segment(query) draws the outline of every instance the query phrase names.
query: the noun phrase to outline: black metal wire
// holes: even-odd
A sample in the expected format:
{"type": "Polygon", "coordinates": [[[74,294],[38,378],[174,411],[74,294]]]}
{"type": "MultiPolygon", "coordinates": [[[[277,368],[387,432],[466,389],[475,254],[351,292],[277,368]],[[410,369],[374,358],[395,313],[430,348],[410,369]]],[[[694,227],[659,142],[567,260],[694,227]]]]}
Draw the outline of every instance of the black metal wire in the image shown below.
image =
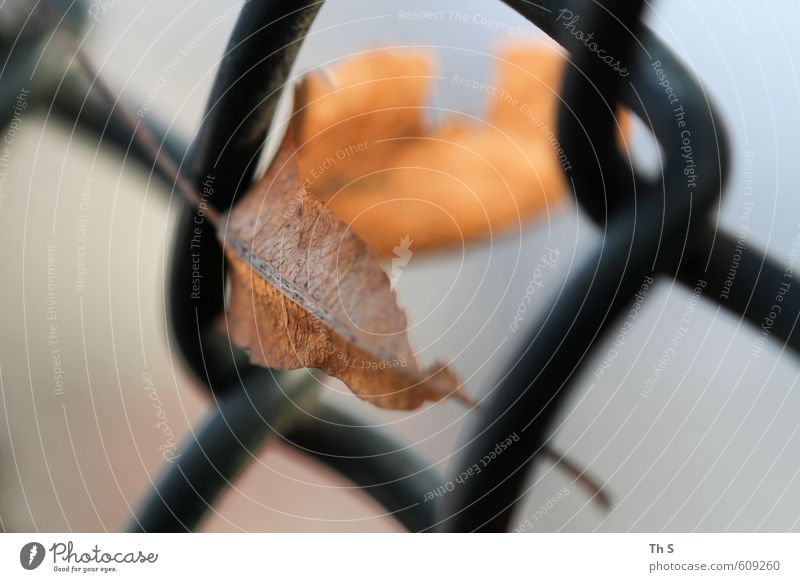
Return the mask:
{"type": "Polygon", "coordinates": [[[444,484],[442,476],[433,465],[417,455],[409,446],[399,442],[384,432],[369,426],[359,426],[360,421],[342,410],[318,402],[308,415],[299,416],[284,435],[286,441],[314,459],[348,479],[384,508],[388,514],[410,531],[415,532],[428,530],[434,526],[438,508],[438,499],[428,494],[444,484]]]}
{"type": "MultiPolygon", "coordinates": [[[[247,377],[247,382],[232,387],[218,402],[202,429],[181,447],[180,454],[173,463],[165,465],[164,473],[133,518],[128,530],[132,532],[183,532],[195,530],[231,482],[254,457],[272,432],[285,426],[289,409],[285,405],[287,395],[274,385],[264,385],[264,378],[247,377]]],[[[292,397],[302,401],[309,393],[308,386],[292,392],[292,397]]]]}
{"type": "MultiPolygon", "coordinates": [[[[52,24],[63,18],[64,2],[52,0],[52,4],[38,4],[31,7],[27,15],[21,10],[18,15],[20,22],[4,22],[0,32],[7,31],[12,34],[6,36],[0,33],[0,127],[5,127],[12,120],[20,92],[24,90],[28,92],[24,99],[26,106],[32,106],[32,101],[41,100],[43,89],[48,90],[53,81],[51,74],[53,69],[54,62],[60,58],[59,48],[49,41],[49,36],[52,31],[52,24]],[[18,25],[20,29],[14,29],[14,25],[18,25]]],[[[68,19],[65,25],[77,27],[81,24],[73,19],[68,19]]],[[[15,11],[4,11],[0,16],[7,18],[15,11]]]]}
{"type": "MultiPolygon", "coordinates": [[[[638,26],[638,3],[574,0],[570,2],[504,0],[572,52],[576,65],[568,75],[560,136],[576,171],[571,175],[577,200],[605,230],[604,242],[570,278],[549,319],[542,322],[482,410],[456,473],[475,462],[514,431],[522,439],[479,474],[445,497],[442,530],[507,529],[513,504],[523,495],[525,475],[545,439],[577,367],[638,288],[643,276],[658,268],[693,286],[700,277],[709,282],[708,296],[759,326],[770,313],[786,270],[751,249],[743,249],[729,236],[716,234],[703,223],[708,209],[719,193],[728,161],[724,135],[700,86],[651,32],[638,26]],[[642,183],[616,153],[615,107],[622,102],[648,121],[667,155],[663,185],[642,183]],[[688,197],[675,153],[682,141],[674,126],[674,112],[664,106],[664,92],[650,66],[659,60],[686,111],[696,158],[703,171],[693,195],[688,197]],[[583,51],[557,16],[565,8],[580,16],[584,29],[594,31],[599,44],[619,54],[632,71],[624,84],[595,56],[583,51]],[[740,254],[735,286],[730,286],[730,261],[740,254]],[[641,46],[628,53],[634,32],[641,46]]],[[[133,524],[136,531],[183,531],[193,529],[230,481],[274,432],[361,486],[412,531],[433,528],[435,504],[420,504],[425,493],[440,484],[434,470],[377,431],[346,426],[357,424],[344,413],[315,404],[323,422],[291,414],[271,372],[253,368],[212,325],[223,309],[224,270],[221,251],[212,229],[204,227],[198,248],[192,248],[196,211],[184,207],[175,240],[170,285],[170,330],[191,371],[220,398],[205,428],[188,443],[177,463],[170,467],[133,524]],[[193,251],[201,254],[202,293],[193,296],[193,251]]],[[[254,178],[255,166],[291,65],[321,2],[299,7],[278,1],[253,1],[245,4],[224,56],[191,159],[191,173],[198,186],[214,176],[209,203],[224,211],[254,178]]],[[[63,114],[120,147],[132,141],[103,104],[91,97],[82,113],[71,98],[82,86],[68,84],[56,105],[63,114]]],[[[795,325],[800,308],[800,292],[784,293],[780,317],[775,320],[770,334],[800,351],[795,325]]],[[[182,161],[187,146],[173,139],[163,141],[172,158],[182,161]]],[[[133,142],[131,153],[146,166],[149,159],[133,142]]],[[[298,398],[310,398],[310,389],[296,393],[298,398]]]]}
{"type": "MultiPolygon", "coordinates": [[[[685,177],[674,160],[681,157],[667,134],[659,135],[668,157],[662,184],[647,184],[627,172],[619,175],[618,149],[611,141],[617,130],[613,115],[622,89],[622,79],[591,51],[573,50],[574,65],[567,74],[560,117],[560,141],[576,170],[573,180],[576,198],[606,225],[601,246],[568,278],[562,293],[545,312],[551,315],[538,322],[531,339],[514,360],[499,385],[482,404],[478,419],[465,438],[465,451],[455,469],[459,473],[475,465],[512,433],[521,439],[444,499],[441,529],[449,531],[507,531],[514,506],[523,497],[528,470],[544,444],[576,371],[592,348],[639,288],[643,278],[653,271],[665,249],[680,247],[694,220],[702,218],[719,195],[727,154],[724,138],[720,140],[712,114],[700,90],[680,68],[672,72],[687,113],[688,132],[697,137],[699,152],[704,154],[706,181],[695,192],[687,190],[685,177]],[[597,203],[604,199],[626,203],[597,203]]],[[[635,49],[637,39],[652,44],[657,42],[654,36],[641,37],[639,21],[642,3],[616,0],[589,5],[581,15],[587,30],[595,33],[597,44],[636,71],[644,71],[656,47],[645,45],[645,51],[635,49]]],[[[642,96],[649,77],[640,75],[629,80],[634,91],[642,96]]],[[[667,102],[643,102],[647,109],[664,110],[667,102]]]]}
{"type": "MultiPolygon", "coordinates": [[[[267,135],[283,88],[301,43],[321,3],[317,2],[300,7],[292,2],[250,1],[243,6],[217,73],[205,115],[192,150],[191,172],[199,190],[212,181],[209,203],[222,212],[231,205],[240,191],[247,188],[253,180],[258,158],[267,135]]],[[[225,278],[222,251],[213,228],[201,226],[197,235],[196,210],[186,207],[181,211],[173,245],[169,285],[169,305],[170,327],[174,340],[188,366],[199,380],[213,390],[233,387],[240,369],[249,367],[247,360],[214,326],[223,310],[225,278]],[[204,349],[212,353],[214,357],[204,357],[204,349]],[[194,286],[198,280],[201,288],[199,293],[194,286]]]]}
{"type": "Polygon", "coordinates": [[[702,296],[717,303],[738,317],[742,317],[750,323],[774,345],[782,344],[791,349],[796,357],[800,357],[800,290],[794,282],[794,266],[780,264],[763,252],[747,246],[729,234],[715,231],[709,226],[694,233],[689,245],[689,250],[677,266],[677,279],[692,288],[701,280],[707,283],[702,296]]]}
{"type": "Polygon", "coordinates": [[[127,528],[131,532],[186,532],[195,530],[212,511],[213,506],[225,490],[244,468],[251,463],[270,438],[294,447],[351,481],[381,505],[389,515],[411,531],[421,531],[434,525],[436,502],[424,502],[425,494],[442,483],[435,469],[396,440],[361,423],[354,417],[319,400],[314,381],[284,386],[264,385],[263,378],[248,378],[246,382],[225,392],[202,429],[185,443],[174,463],[165,465],[165,471],[127,528]]]}

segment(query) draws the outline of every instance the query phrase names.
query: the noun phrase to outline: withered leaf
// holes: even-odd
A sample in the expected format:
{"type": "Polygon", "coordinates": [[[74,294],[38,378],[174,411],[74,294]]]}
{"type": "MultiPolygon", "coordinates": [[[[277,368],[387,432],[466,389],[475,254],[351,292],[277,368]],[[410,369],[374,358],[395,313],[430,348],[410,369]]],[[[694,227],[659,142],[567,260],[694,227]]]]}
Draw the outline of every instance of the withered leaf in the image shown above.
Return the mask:
{"type": "Polygon", "coordinates": [[[356,395],[382,408],[415,409],[427,401],[437,401],[451,395],[464,399],[457,376],[445,366],[438,363],[425,371],[415,359],[407,334],[407,320],[372,249],[301,186],[295,157],[294,130],[291,124],[284,142],[268,171],[229,212],[227,227],[219,234],[224,243],[232,280],[227,316],[230,335],[235,343],[249,349],[252,362],[277,369],[318,368],[344,381],[356,395]]]}

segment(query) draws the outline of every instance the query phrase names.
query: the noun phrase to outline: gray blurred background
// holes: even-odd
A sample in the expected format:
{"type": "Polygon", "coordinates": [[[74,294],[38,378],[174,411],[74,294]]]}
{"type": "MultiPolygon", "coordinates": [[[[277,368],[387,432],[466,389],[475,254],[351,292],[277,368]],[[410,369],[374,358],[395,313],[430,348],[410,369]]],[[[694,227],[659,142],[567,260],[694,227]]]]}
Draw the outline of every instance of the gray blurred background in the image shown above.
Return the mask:
{"type": "MultiPolygon", "coordinates": [[[[0,287],[3,299],[0,303],[0,530],[119,530],[160,467],[165,439],[150,396],[155,391],[170,429],[180,441],[203,416],[210,403],[175,360],[165,332],[164,272],[176,207],[131,164],[71,134],[71,128],[38,111],[25,115],[11,140],[0,205],[0,287]],[[63,391],[56,384],[56,366],[62,370],[63,391]]],[[[798,363],[795,357],[770,341],[759,357],[751,356],[755,331],[702,298],[693,313],[689,289],[662,280],[650,291],[634,327],[603,376],[594,375],[612,345],[603,345],[586,367],[553,442],[604,483],[614,502],[610,513],[597,508],[561,471],[542,463],[534,487],[518,515],[528,531],[783,531],[800,529],[798,363]],[[640,394],[688,310],[691,320],[668,365],[658,373],[650,396],[640,394]],[[565,486],[570,494],[542,509],[565,486]]],[[[800,97],[794,59],[800,52],[796,29],[800,7],[794,0],[655,1],[647,17],[652,26],[694,69],[725,116],[732,140],[733,173],[720,214],[721,227],[737,233],[746,224],[748,245],[768,249],[778,260],[786,262],[800,222],[796,190],[800,179],[800,97]]],[[[508,329],[545,245],[561,250],[557,268],[546,272],[534,309],[559,290],[573,261],[600,236],[585,215],[568,205],[517,232],[461,251],[413,258],[398,282],[399,302],[409,310],[413,339],[424,361],[450,359],[475,397],[490,391],[526,334],[508,329]]],[[[189,138],[198,125],[218,62],[238,10],[236,3],[163,1],[102,3],[89,34],[88,48],[112,85],[189,138]],[[179,65],[165,69],[180,54],[179,65]]],[[[324,6],[302,50],[296,73],[320,66],[367,46],[427,45],[437,54],[441,76],[430,102],[433,118],[443,117],[440,107],[481,115],[481,93],[455,87],[445,79],[455,73],[488,80],[496,48],[520,38],[542,39],[538,32],[498,1],[331,1],[324,6]],[[399,17],[400,11],[439,9],[480,16],[463,21],[422,22],[399,17]],[[489,19],[505,24],[494,31],[489,19]]],[[[226,496],[204,528],[210,531],[394,531],[398,526],[347,483],[278,444],[270,444],[226,496]]],[[[444,471],[458,442],[465,411],[449,402],[408,415],[373,410],[335,386],[326,395],[401,436],[444,471]]],[[[529,330],[537,318],[528,312],[522,328],[529,330]]]]}

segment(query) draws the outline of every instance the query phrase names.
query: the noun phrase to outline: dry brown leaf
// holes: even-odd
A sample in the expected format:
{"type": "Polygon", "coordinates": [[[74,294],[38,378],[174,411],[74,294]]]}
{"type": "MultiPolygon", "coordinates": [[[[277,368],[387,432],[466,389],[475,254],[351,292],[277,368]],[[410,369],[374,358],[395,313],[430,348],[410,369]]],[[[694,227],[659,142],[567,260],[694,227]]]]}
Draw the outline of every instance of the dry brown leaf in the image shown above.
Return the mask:
{"type": "Polygon", "coordinates": [[[427,401],[437,401],[452,394],[468,401],[460,392],[458,378],[445,365],[437,364],[424,371],[415,358],[408,339],[406,314],[401,309],[373,250],[301,186],[296,161],[292,126],[268,173],[231,209],[223,239],[231,272],[232,285],[227,315],[230,335],[236,344],[250,349],[252,363],[277,369],[318,368],[344,381],[355,394],[383,408],[415,409],[427,401]]]}

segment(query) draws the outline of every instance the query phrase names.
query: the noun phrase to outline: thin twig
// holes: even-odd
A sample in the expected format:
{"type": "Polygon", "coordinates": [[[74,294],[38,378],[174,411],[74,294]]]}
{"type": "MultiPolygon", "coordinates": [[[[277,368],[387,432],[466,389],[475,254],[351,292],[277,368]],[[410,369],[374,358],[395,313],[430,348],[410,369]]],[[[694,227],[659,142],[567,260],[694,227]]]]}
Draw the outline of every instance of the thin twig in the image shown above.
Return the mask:
{"type": "Polygon", "coordinates": [[[560,468],[573,477],[573,482],[576,482],[585,489],[590,496],[591,500],[599,504],[604,510],[608,511],[612,505],[602,486],[595,482],[591,475],[588,475],[586,469],[581,469],[576,465],[566,456],[545,445],[542,450],[542,454],[548,458],[553,462],[555,466],[560,468]]]}
{"type": "Polygon", "coordinates": [[[181,171],[179,167],[161,146],[151,130],[144,124],[122,104],[118,96],[103,79],[78,41],[74,36],[69,35],[69,39],[74,48],[76,61],[83,70],[94,89],[112,105],[112,113],[125,125],[129,128],[134,139],[149,153],[154,165],[172,179],[176,188],[189,204],[196,208],[203,208],[205,218],[216,228],[220,223],[220,214],[214,207],[205,204],[202,197],[192,183],[181,171]]]}

